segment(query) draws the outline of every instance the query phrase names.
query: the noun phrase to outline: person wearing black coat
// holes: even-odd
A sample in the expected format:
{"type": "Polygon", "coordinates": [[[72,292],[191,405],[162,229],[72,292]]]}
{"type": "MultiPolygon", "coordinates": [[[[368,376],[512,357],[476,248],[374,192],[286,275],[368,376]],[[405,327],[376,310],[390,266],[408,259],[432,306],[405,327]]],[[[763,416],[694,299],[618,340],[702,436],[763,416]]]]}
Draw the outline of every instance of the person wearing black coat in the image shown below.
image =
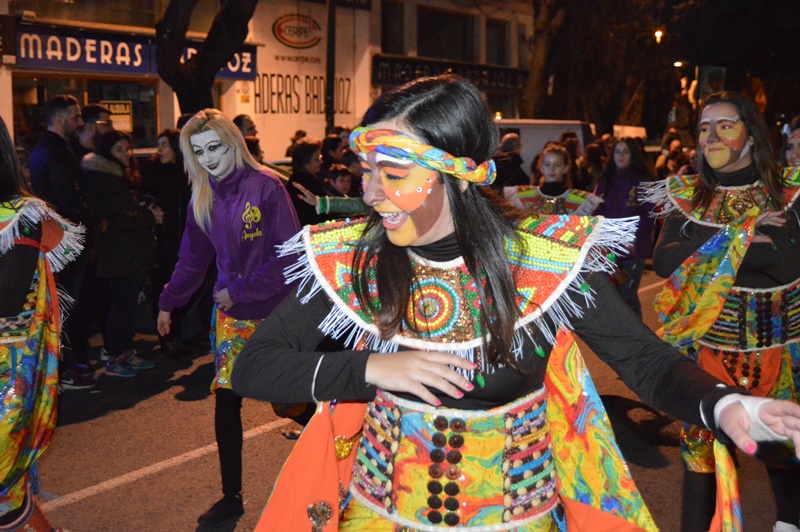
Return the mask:
{"type": "Polygon", "coordinates": [[[144,282],[146,272],[157,265],[155,226],[163,221],[163,211],[154,204],[140,205],[129,179],[133,171],[131,163],[133,159],[129,137],[122,132],[113,131],[105,134],[100,139],[96,153],[87,155],[82,161],[85,182],[91,183],[89,202],[90,209],[97,231],[96,258],[97,262],[96,277],[106,282],[109,298],[109,309],[103,333],[107,354],[106,375],[122,377],[134,377],[137,369],[148,369],[154,367],[152,362],[140,358],[132,348],[134,332],[131,318],[144,282]]]}
{"type": "MultiPolygon", "coordinates": [[[[142,165],[142,189],[144,203],[153,202],[163,210],[163,222],[155,227],[157,242],[157,267],[149,272],[152,286],[152,301],[157,302],[177,263],[180,244],[184,229],[191,192],[188,178],[185,172],[179,144],[180,130],[174,129],[164,129],[157,138],[157,152],[154,158],[142,165]]],[[[172,333],[164,337],[159,336],[162,353],[179,355],[180,351],[176,332],[182,330],[177,323],[172,333]]],[[[173,324],[182,317],[182,312],[173,312],[173,324]]],[[[153,318],[157,318],[158,310],[157,305],[153,305],[153,318]]]]}

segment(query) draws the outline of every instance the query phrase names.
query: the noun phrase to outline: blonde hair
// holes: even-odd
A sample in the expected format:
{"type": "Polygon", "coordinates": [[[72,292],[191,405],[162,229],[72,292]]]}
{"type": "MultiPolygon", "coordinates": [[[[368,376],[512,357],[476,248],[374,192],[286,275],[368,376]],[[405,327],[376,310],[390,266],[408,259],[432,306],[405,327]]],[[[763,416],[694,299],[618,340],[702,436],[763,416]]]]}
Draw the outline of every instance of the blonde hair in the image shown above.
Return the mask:
{"type": "Polygon", "coordinates": [[[192,191],[193,213],[196,223],[207,234],[211,224],[211,211],[213,204],[213,191],[210,185],[208,172],[202,168],[192,148],[191,139],[193,135],[207,131],[213,131],[217,133],[222,143],[232,147],[234,151],[236,169],[240,170],[246,164],[257,170],[264,169],[253,157],[247,149],[245,141],[240,131],[230,119],[217,109],[207,108],[196,113],[182,128],[180,136],[180,148],[184,161],[184,166],[190,180],[192,191]]]}

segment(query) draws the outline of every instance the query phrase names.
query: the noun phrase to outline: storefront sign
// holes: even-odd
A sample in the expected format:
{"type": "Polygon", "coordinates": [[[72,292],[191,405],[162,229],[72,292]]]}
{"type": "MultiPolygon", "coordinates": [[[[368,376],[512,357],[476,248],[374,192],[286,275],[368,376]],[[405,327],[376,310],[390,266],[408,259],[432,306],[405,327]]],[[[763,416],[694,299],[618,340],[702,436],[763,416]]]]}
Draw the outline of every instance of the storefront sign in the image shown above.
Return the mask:
{"type": "Polygon", "coordinates": [[[291,48],[300,49],[310,48],[316,45],[321,41],[322,33],[320,26],[312,17],[298,13],[292,13],[277,18],[273,24],[272,28],[272,32],[275,38],[282,44],[291,48]]]}
{"type": "MultiPolygon", "coordinates": [[[[145,75],[157,75],[155,56],[156,45],[151,37],[124,34],[83,31],[76,29],[23,24],[17,26],[17,66],[27,69],[145,75]]],[[[251,80],[255,78],[256,50],[254,46],[242,46],[218,75],[219,78],[251,80]]],[[[184,59],[196,54],[197,47],[188,46],[184,52],[184,59]]]]}
{"type": "Polygon", "coordinates": [[[390,56],[377,54],[373,56],[372,69],[372,84],[376,86],[392,87],[411,81],[420,77],[451,73],[467,78],[477,85],[481,89],[485,91],[513,93],[524,87],[528,76],[528,69],[502,67],[469,63],[461,63],[437,60],[421,59],[402,56],[390,56]]]}
{"type": "Polygon", "coordinates": [[[129,133],[133,131],[132,101],[112,101],[104,100],[99,103],[109,109],[112,113],[110,117],[114,127],[117,130],[129,133]]]}
{"type": "MultiPolygon", "coordinates": [[[[254,100],[255,112],[259,114],[325,114],[325,89],[326,85],[324,76],[300,75],[288,73],[261,73],[255,80],[254,100]]],[[[353,96],[352,79],[348,77],[336,77],[334,83],[334,109],[336,114],[348,115],[353,113],[353,96]]]]}

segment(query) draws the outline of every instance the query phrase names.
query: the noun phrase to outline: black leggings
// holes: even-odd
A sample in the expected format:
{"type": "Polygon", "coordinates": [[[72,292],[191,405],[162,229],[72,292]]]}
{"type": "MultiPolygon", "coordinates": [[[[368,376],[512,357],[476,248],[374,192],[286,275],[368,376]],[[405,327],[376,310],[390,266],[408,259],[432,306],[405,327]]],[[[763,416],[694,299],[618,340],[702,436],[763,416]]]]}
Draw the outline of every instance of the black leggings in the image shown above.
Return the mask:
{"type": "Polygon", "coordinates": [[[220,462],[223,496],[233,496],[242,492],[242,459],[243,431],[241,417],[242,398],[229,389],[220,388],[216,390],[215,419],[215,430],[220,462]]]}

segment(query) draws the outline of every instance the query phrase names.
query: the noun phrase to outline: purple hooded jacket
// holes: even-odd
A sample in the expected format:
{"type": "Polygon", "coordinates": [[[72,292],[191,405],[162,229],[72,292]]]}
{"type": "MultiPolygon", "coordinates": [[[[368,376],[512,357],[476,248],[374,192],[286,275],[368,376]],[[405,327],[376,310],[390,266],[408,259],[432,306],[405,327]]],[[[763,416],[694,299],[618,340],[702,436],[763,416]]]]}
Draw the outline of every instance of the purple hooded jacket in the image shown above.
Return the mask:
{"type": "Polygon", "coordinates": [[[214,198],[211,214],[211,226],[207,234],[200,229],[193,215],[193,203],[189,204],[186,228],[180,245],[179,260],[159,300],[160,310],[169,312],[187,303],[203,282],[207,269],[215,255],[218,272],[214,293],[227,288],[231,301],[235,304],[225,313],[236,319],[257,320],[265,319],[292,289],[284,283],[283,269],[294,259],[276,257],[276,247],[299,232],[300,227],[286,189],[277,177],[265,171],[261,172],[245,164],[244,168],[236,170],[219,182],[210,177],[214,198]]]}

